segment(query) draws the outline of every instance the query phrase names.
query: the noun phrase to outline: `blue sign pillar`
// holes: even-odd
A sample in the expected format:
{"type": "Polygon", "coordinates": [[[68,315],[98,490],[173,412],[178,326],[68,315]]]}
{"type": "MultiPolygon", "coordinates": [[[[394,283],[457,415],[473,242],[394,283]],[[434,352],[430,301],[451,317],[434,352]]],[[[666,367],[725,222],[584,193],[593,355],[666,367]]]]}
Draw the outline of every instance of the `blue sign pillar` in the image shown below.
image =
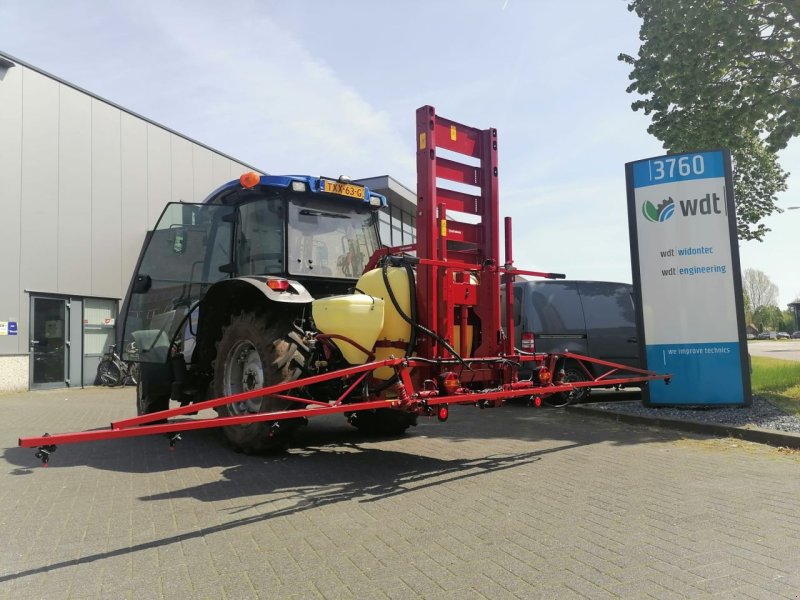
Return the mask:
{"type": "Polygon", "coordinates": [[[648,386],[644,398],[646,404],[657,406],[749,405],[751,398],[735,215],[729,151],[718,150],[662,156],[626,164],[626,172],[632,264],[639,322],[643,364],[650,370],[673,375],[670,385],[648,386]]]}

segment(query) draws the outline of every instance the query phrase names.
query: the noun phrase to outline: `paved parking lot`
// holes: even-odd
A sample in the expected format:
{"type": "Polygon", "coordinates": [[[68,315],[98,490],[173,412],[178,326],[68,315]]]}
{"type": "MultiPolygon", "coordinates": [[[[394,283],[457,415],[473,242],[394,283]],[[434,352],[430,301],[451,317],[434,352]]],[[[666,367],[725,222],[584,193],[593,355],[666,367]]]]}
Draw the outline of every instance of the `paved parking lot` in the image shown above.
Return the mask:
{"type": "Polygon", "coordinates": [[[751,355],[758,356],[762,356],[786,360],[800,361],[800,340],[793,340],[757,340],[748,341],[748,351],[751,355]]]}
{"type": "Polygon", "coordinates": [[[519,406],[483,411],[470,407],[452,409],[450,422],[425,421],[404,439],[371,440],[350,429],[340,417],[312,423],[287,455],[249,458],[224,449],[213,431],[191,434],[171,453],[162,437],[59,447],[48,470],[40,468],[31,450],[15,447],[17,436],[95,427],[133,414],[132,389],[41,392],[0,397],[4,467],[0,471],[0,599],[133,598],[393,598],[594,598],[798,598],[800,587],[800,455],[733,440],[715,440],[519,406]]]}

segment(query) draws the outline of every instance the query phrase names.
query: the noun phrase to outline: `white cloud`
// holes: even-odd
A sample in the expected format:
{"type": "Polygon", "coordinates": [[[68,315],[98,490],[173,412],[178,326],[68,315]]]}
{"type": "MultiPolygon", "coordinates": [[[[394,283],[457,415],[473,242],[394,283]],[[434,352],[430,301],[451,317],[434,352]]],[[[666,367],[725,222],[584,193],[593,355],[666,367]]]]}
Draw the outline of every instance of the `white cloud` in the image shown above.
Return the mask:
{"type": "Polygon", "coordinates": [[[631,282],[630,257],[627,233],[627,209],[624,180],[620,179],[602,179],[580,182],[561,181],[546,188],[530,187],[501,191],[502,213],[512,217],[514,236],[514,251],[515,263],[518,268],[552,272],[563,272],[571,279],[592,279],[631,282]]]}
{"type": "Polygon", "coordinates": [[[312,56],[286,26],[274,22],[254,5],[239,3],[236,15],[225,5],[207,4],[202,11],[180,11],[173,5],[146,5],[137,9],[146,13],[146,18],[173,47],[174,55],[186,72],[180,82],[186,87],[170,86],[174,105],[185,104],[195,119],[177,118],[186,122],[186,127],[205,131],[208,142],[226,148],[236,148],[236,155],[271,172],[297,172],[334,175],[342,173],[358,176],[381,174],[390,170],[389,165],[402,165],[401,170],[413,171],[413,160],[387,114],[371,106],[356,89],[357,77],[350,82],[343,79],[320,58],[312,56]],[[197,116],[216,120],[225,126],[200,121],[197,116]],[[215,141],[208,141],[209,126],[215,141]]]}
{"type": "MultiPolygon", "coordinates": [[[[498,127],[500,144],[501,212],[515,217],[517,263],[544,270],[563,270],[572,277],[630,280],[623,163],[661,153],[660,144],[646,133],[648,118],[629,109],[633,96],[625,94],[628,67],[615,61],[618,51],[636,52],[638,20],[621,2],[615,8],[589,0],[569,4],[573,11],[565,22],[563,6],[552,3],[467,2],[456,15],[446,3],[319,2],[299,0],[290,3],[232,0],[106,2],[99,0],[0,2],[0,49],[233,156],[271,172],[364,176],[389,174],[409,186],[415,185],[413,109],[432,103],[442,115],[479,127],[498,127]],[[454,33],[444,42],[431,34],[454,33]],[[461,35],[479,29],[484,36],[461,35]],[[423,8],[430,22],[418,18],[423,8]]],[[[781,289],[781,302],[790,301],[800,289],[797,265],[799,210],[768,219],[773,230],[764,243],[742,243],[742,266],[765,270],[781,289]]],[[[785,167],[800,164],[800,147],[795,143],[782,156],[785,167]]],[[[800,174],[795,175],[781,203],[794,206],[800,174]]]]}

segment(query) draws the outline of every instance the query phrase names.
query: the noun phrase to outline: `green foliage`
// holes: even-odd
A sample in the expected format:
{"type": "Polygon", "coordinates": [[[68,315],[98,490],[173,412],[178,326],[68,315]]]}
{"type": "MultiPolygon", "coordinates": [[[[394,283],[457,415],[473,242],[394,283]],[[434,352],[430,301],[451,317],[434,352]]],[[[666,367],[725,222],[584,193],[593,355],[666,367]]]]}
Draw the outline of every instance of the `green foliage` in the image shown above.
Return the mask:
{"type": "Polygon", "coordinates": [[[783,331],[790,333],[795,330],[795,324],[793,312],[789,310],[781,311],[777,306],[768,306],[757,309],[750,317],[750,322],[760,330],[783,331]]]}
{"type": "Polygon", "coordinates": [[[787,173],[780,168],[776,155],[800,129],[800,46],[797,42],[800,32],[800,2],[793,0],[629,0],[628,8],[642,18],[640,37],[642,43],[637,58],[622,53],[619,58],[632,66],[628,91],[643,96],[631,105],[634,110],[641,110],[653,120],[648,131],[662,141],[669,152],[682,152],[718,147],[730,148],[733,156],[735,194],[737,202],[738,232],[740,239],[762,239],[768,230],[760,221],[777,210],[776,194],[786,189],[787,173]]]}
{"type": "Polygon", "coordinates": [[[783,315],[777,306],[762,306],[755,310],[752,317],[754,325],[760,330],[764,330],[764,329],[776,331],[781,327],[783,315]]]}
{"type": "Polygon", "coordinates": [[[781,312],[781,317],[780,326],[778,327],[778,331],[784,331],[788,333],[792,333],[795,329],[795,325],[794,312],[791,310],[785,310],[781,312]]]}
{"type": "Polygon", "coordinates": [[[800,362],[780,360],[771,358],[752,356],[751,361],[752,370],[751,377],[751,387],[753,394],[768,398],[771,402],[790,414],[800,416],[800,362]]]}

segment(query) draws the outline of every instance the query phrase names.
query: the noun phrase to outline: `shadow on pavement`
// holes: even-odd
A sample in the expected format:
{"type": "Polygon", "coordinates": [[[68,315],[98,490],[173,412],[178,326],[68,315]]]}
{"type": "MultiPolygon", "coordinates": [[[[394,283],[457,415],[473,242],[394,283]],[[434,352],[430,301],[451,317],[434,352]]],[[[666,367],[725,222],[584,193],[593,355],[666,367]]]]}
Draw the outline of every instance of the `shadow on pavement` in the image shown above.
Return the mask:
{"type": "MultiPolygon", "coordinates": [[[[450,419],[445,424],[427,418],[402,439],[369,438],[348,425],[341,416],[318,418],[299,432],[290,452],[273,456],[248,456],[234,453],[222,444],[219,430],[199,430],[186,436],[173,453],[162,435],[61,446],[53,456],[50,469],[89,468],[127,473],[166,473],[188,468],[222,468],[221,477],[213,481],[138,498],[145,503],[191,498],[201,502],[238,501],[229,511],[233,520],[208,527],[0,576],[0,583],[169,545],[341,502],[369,503],[535,463],[554,453],[599,444],[632,445],[685,437],[679,433],[583,418],[558,409],[537,409],[511,404],[503,408],[482,410],[469,406],[452,407],[450,419]],[[484,440],[491,455],[476,457],[476,441],[484,440]],[[427,455],[441,451],[444,440],[449,458],[427,455]],[[466,442],[464,454],[454,446],[466,442]]],[[[43,475],[32,448],[6,448],[2,457],[13,467],[12,476],[43,475]]]]}
{"type": "Polygon", "coordinates": [[[119,556],[169,545],[332,504],[351,501],[372,502],[443,484],[509,469],[540,460],[543,455],[584,445],[574,443],[562,446],[519,454],[472,459],[458,459],[448,460],[374,448],[361,448],[356,443],[322,448],[309,448],[299,455],[294,454],[270,458],[244,457],[243,463],[227,468],[219,481],[175,491],[143,497],[143,501],[157,501],[188,497],[207,502],[271,493],[277,497],[264,502],[243,505],[234,509],[232,514],[257,511],[253,514],[224,523],[147,542],[0,576],[0,583],[119,556]],[[273,502],[284,507],[263,512],[273,502]]]}
{"type": "MultiPolygon", "coordinates": [[[[557,409],[545,407],[538,409],[516,404],[509,404],[501,408],[480,410],[473,406],[453,406],[447,423],[438,423],[435,418],[420,418],[418,427],[411,428],[407,435],[395,439],[413,444],[415,439],[422,437],[458,442],[502,439],[537,442],[551,439],[555,443],[567,442],[582,445],[603,442],[621,445],[644,443],[648,441],[673,439],[681,435],[673,432],[591,420],[592,426],[586,427],[586,418],[557,409]]],[[[251,457],[235,453],[225,446],[222,433],[216,429],[203,429],[182,433],[183,439],[172,452],[164,435],[157,435],[61,445],[51,456],[50,469],[84,466],[99,469],[130,473],[151,473],[191,467],[232,467],[250,461],[251,457]]],[[[393,438],[376,438],[365,435],[348,425],[342,416],[332,415],[312,419],[310,425],[299,430],[293,439],[292,448],[297,449],[329,445],[342,446],[385,441],[393,438]]],[[[29,475],[42,467],[32,448],[4,448],[2,459],[16,468],[10,473],[17,476],[29,475]]],[[[295,460],[296,454],[287,454],[285,460],[295,460]]],[[[606,397],[598,395],[596,401],[609,401],[606,397]]]]}

